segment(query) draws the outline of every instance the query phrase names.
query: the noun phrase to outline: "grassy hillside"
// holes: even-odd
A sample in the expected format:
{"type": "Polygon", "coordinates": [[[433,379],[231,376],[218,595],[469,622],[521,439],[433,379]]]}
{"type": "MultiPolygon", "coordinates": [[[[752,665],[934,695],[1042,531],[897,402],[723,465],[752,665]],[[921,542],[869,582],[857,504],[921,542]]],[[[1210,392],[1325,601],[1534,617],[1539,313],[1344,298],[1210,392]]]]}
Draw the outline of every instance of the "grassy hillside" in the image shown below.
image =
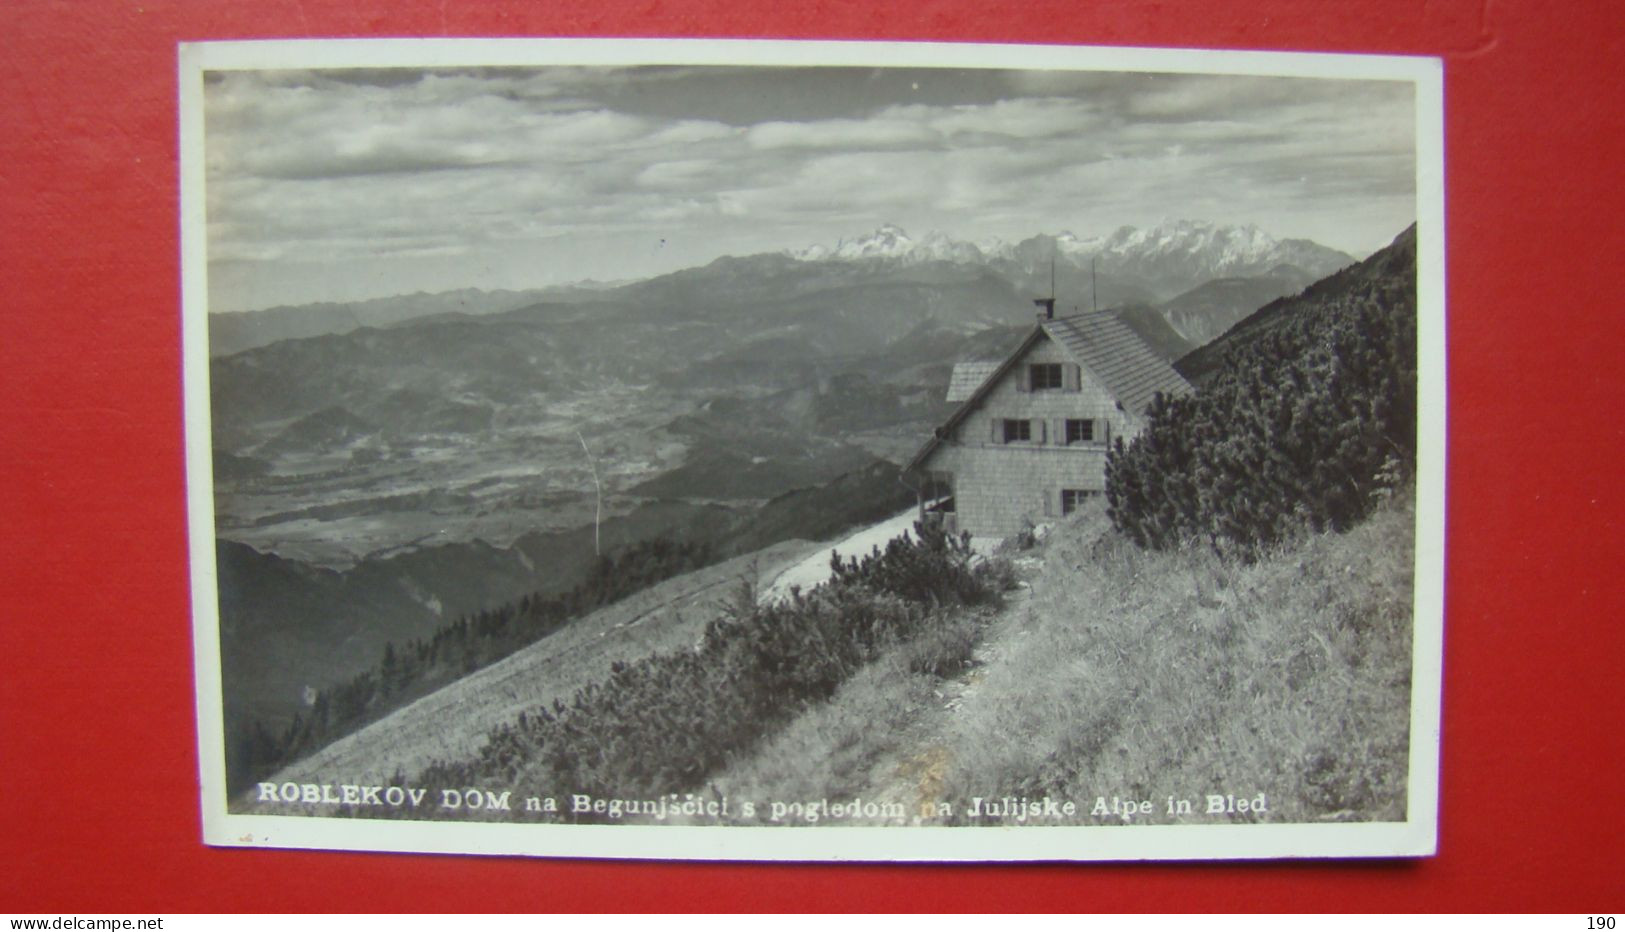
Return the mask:
{"type": "MultiPolygon", "coordinates": [[[[589,578],[596,563],[593,526],[527,534],[505,548],[478,541],[425,546],[393,554],[370,556],[347,570],[326,569],[221,538],[217,543],[228,770],[240,774],[248,740],[257,727],[280,739],[297,713],[310,714],[305,688],[329,689],[376,668],[390,643],[399,651],[412,639],[427,639],[463,618],[504,608],[527,596],[549,598],[563,595],[589,578]]],[[[652,502],[604,521],[601,538],[603,552],[612,553],[655,539],[720,547],[751,515],[739,510],[680,502],[652,502]]],[[[875,487],[888,493],[900,488],[893,479],[875,479],[875,487]]],[[[786,525],[781,535],[758,546],[799,536],[786,525]]],[[[815,488],[804,494],[830,508],[815,488]]],[[[851,520],[867,520],[867,510],[851,520]]]]}
{"type": "MultiPolygon", "coordinates": [[[[978,824],[964,812],[971,797],[1074,800],[1086,814],[1099,796],[1156,801],[1148,822],[1386,821],[1405,817],[1411,660],[1412,504],[1400,495],[1349,534],[1306,534],[1250,564],[1201,549],[1159,553],[1141,550],[1113,531],[1098,504],[1059,525],[1025,563],[1031,596],[1012,599],[1000,612],[964,611],[938,629],[936,644],[954,643],[956,664],[932,668],[907,646],[890,651],[711,781],[706,793],[738,799],[829,800],[901,805],[903,816],[871,820],[879,824],[917,824],[923,802],[950,801],[957,809],[946,821],[978,824]],[[1263,813],[1206,815],[1207,794],[1266,797],[1263,813]],[[1192,800],[1192,813],[1171,818],[1165,810],[1168,795],[1192,800]]],[[[1115,824],[1121,819],[1086,817],[1079,824],[1115,824]]],[[[771,812],[762,812],[745,823],[771,824],[771,812]]]]}
{"type": "Polygon", "coordinates": [[[640,543],[599,558],[586,580],[556,598],[535,594],[497,608],[463,616],[425,636],[387,642],[376,665],[353,676],[315,691],[312,699],[279,733],[256,721],[227,749],[228,788],[246,785],[454,681],[510,655],[602,607],[615,604],[658,583],[717,561],[716,548],[708,544],[677,542],[663,538],[640,543]]]}
{"type": "Polygon", "coordinates": [[[1386,502],[1367,522],[1347,533],[1308,534],[1249,565],[1198,548],[1162,553],[1140,550],[1112,531],[1098,507],[1074,518],[1054,533],[1034,588],[1031,614],[1000,664],[988,670],[973,714],[958,722],[947,742],[953,753],[943,781],[947,795],[1053,795],[1090,801],[1099,794],[1163,801],[1169,794],[1196,799],[1211,793],[1268,797],[1267,821],[1391,820],[1405,817],[1411,658],[1414,507],[1407,494],[1386,502]]]}
{"type": "MultiPolygon", "coordinates": [[[[1347,533],[1303,531],[1248,562],[1201,547],[1159,552],[1140,549],[1114,530],[1098,503],[1056,526],[1037,549],[1017,560],[1030,583],[1002,605],[909,589],[941,572],[874,573],[782,612],[717,612],[741,573],[766,577],[749,559],[676,579],[584,620],[351,736],[276,776],[277,781],[352,779],[430,788],[486,786],[517,791],[651,797],[668,792],[740,800],[862,800],[917,814],[922,800],[953,800],[959,822],[971,796],[1071,799],[1087,811],[1097,796],[1156,800],[1155,810],[1138,821],[1173,822],[1161,803],[1170,795],[1195,803],[1178,821],[1388,821],[1405,817],[1409,732],[1414,509],[1408,488],[1385,499],[1367,520],[1347,533]],[[1209,793],[1267,800],[1263,812],[1209,816],[1202,811],[1209,793]]],[[[554,820],[568,813],[428,811],[411,816],[554,820]]],[[[766,807],[725,821],[811,825],[804,819],[775,820],[766,807]]],[[[359,814],[342,808],[276,806],[258,811],[359,814]]]]}
{"type": "MultiPolygon", "coordinates": [[[[881,824],[908,822],[923,801],[941,799],[943,765],[954,753],[937,738],[938,718],[961,706],[972,692],[989,655],[984,642],[997,635],[1002,619],[1024,612],[1025,601],[1020,590],[1007,595],[1004,605],[971,607],[939,616],[926,636],[893,646],[843,684],[826,701],[810,707],[748,755],[740,755],[708,782],[705,794],[740,799],[793,801],[822,799],[902,805],[905,817],[873,820],[881,824]]],[[[735,824],[810,824],[804,819],[778,819],[771,808],[761,808],[755,818],[735,817],[735,824]]]]}
{"type": "Polygon", "coordinates": [[[576,691],[607,676],[613,664],[635,660],[652,653],[679,650],[695,642],[716,607],[745,576],[757,576],[764,583],[816,545],[795,540],[665,581],[594,613],[492,665],[481,669],[318,751],[277,773],[276,780],[324,780],[336,774],[364,782],[386,782],[396,773],[419,773],[434,761],[473,758],[492,729],[510,722],[527,709],[569,699],[576,691]]]}

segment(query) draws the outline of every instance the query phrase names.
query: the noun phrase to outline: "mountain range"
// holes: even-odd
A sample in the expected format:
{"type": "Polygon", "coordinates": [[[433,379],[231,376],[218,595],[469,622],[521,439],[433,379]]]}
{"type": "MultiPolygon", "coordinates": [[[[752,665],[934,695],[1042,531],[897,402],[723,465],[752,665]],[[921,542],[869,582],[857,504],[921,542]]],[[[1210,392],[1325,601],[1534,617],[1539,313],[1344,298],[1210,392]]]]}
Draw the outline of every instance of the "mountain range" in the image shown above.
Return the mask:
{"type": "Polygon", "coordinates": [[[1055,235],[1041,234],[1013,243],[995,239],[973,242],[959,241],[936,230],[917,240],[897,225],[888,224],[865,236],[841,240],[833,247],[818,245],[785,253],[804,262],[876,260],[984,264],[1029,275],[1043,273],[1052,257],[1060,265],[1081,267],[1093,260],[1098,274],[1128,276],[1158,283],[1164,299],[1210,279],[1279,275],[1284,269],[1296,269],[1319,277],[1354,261],[1354,257],[1304,239],[1277,240],[1254,225],[1228,226],[1202,221],[1183,220],[1166,222],[1148,231],[1125,225],[1108,235],[1082,238],[1068,231],[1055,235]]]}
{"type": "Polygon", "coordinates": [[[1180,219],[1146,230],[1125,226],[1103,236],[1079,237],[1069,232],[1036,235],[1016,242],[958,240],[936,231],[917,239],[891,223],[862,236],[785,252],[722,257],[706,265],[634,282],[591,282],[522,291],[487,291],[472,289],[209,315],[211,355],[221,356],[285,340],[341,333],[445,315],[477,316],[499,314],[539,304],[624,303],[763,300],[771,302],[846,286],[902,281],[930,284],[988,275],[1027,297],[1050,294],[1052,287],[1062,307],[1148,305],[1161,310],[1169,324],[1195,345],[1212,338],[1265,301],[1289,294],[1355,261],[1350,255],[1303,239],[1276,239],[1253,225],[1235,226],[1180,219]],[[1233,287],[1213,289],[1214,281],[1231,282],[1233,287]]]}
{"type": "Polygon", "coordinates": [[[324,306],[266,311],[253,339],[274,337],[276,317],[303,331],[321,319],[345,330],[281,339],[212,358],[211,387],[220,533],[233,540],[334,569],[423,540],[507,540],[536,527],[571,527],[588,505],[622,513],[653,497],[754,501],[833,478],[875,456],[897,460],[944,414],[940,386],[954,361],[997,354],[1033,319],[1032,297],[1048,292],[1053,264],[1061,313],[1080,305],[1085,281],[1166,360],[1178,359],[1270,300],[1299,292],[1320,270],[1341,268],[1348,256],[1302,241],[1276,241],[1254,228],[1182,222],[1144,231],[1123,228],[1106,237],[1035,236],[1014,244],[958,242],[936,233],[917,242],[893,225],[825,250],[730,257],[642,281],[553,289],[540,300],[525,292],[451,292],[367,303],[349,314],[324,306]]]}

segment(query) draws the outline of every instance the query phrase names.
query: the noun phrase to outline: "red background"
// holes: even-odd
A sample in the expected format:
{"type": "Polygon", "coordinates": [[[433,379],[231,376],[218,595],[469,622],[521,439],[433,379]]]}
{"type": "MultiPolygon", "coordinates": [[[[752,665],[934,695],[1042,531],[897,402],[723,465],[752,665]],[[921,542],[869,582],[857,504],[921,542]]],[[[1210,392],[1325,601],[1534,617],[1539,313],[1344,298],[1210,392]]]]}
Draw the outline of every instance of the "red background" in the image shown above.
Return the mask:
{"type": "Polygon", "coordinates": [[[746,9],[726,0],[600,0],[564,3],[319,0],[68,2],[12,0],[0,9],[0,452],[0,840],[0,911],[736,909],[1619,910],[1625,888],[1625,734],[1619,690],[1624,619],[1620,465],[1625,459],[1621,246],[1622,16],[1613,4],[1444,0],[1093,0],[898,0],[838,0],[746,9]],[[1446,650],[1440,855],[1416,862],[941,867],[654,864],[218,849],[200,845],[184,517],[177,196],[176,41],[243,37],[508,36],[703,36],[958,40],[1429,54],[1446,59],[1450,423],[1446,650]]]}

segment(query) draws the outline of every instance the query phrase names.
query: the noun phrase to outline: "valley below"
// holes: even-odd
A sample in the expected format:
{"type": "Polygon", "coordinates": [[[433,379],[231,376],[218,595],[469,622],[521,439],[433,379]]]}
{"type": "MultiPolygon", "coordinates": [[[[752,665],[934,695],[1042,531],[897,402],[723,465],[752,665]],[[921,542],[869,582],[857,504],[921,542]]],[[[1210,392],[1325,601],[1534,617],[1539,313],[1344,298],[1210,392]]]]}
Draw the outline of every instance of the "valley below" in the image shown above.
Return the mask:
{"type": "Polygon", "coordinates": [[[281,453],[259,474],[217,481],[217,532],[221,537],[314,565],[338,569],[426,544],[483,542],[506,547],[525,532],[569,529],[592,523],[598,506],[593,472],[603,484],[605,517],[627,513],[638,501],[625,495],[628,488],[682,465],[692,445],[664,428],[670,421],[693,410],[695,402],[629,386],[608,386],[598,391],[561,398],[542,395],[493,410],[492,425],[466,433],[429,433],[389,439],[364,430],[331,431],[328,437],[281,453]]]}

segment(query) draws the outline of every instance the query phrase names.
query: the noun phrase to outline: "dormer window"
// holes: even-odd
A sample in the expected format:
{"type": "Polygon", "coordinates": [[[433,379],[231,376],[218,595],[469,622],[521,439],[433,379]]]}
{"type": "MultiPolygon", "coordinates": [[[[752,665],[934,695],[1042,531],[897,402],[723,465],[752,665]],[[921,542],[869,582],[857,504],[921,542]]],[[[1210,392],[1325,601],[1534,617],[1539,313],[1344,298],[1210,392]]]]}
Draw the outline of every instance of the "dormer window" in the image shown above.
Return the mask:
{"type": "Polygon", "coordinates": [[[1049,390],[1060,390],[1064,388],[1062,363],[1040,363],[1029,365],[1029,384],[1032,391],[1049,390]]]}

